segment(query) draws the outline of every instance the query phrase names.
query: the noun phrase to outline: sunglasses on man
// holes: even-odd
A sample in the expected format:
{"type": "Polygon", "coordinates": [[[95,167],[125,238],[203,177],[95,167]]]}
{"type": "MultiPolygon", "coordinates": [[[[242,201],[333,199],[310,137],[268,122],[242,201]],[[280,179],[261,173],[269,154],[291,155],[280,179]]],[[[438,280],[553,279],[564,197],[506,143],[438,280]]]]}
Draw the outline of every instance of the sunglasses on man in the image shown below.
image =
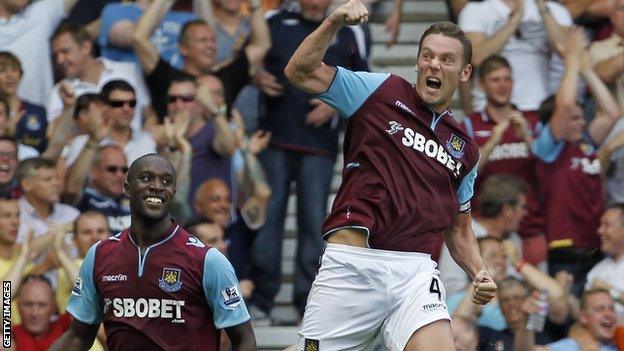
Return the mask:
{"type": "Polygon", "coordinates": [[[132,108],[136,107],[137,103],[137,101],[135,100],[109,100],[108,103],[108,105],[114,108],[121,108],[127,104],[128,106],[132,108]]]}
{"type": "Polygon", "coordinates": [[[191,102],[195,100],[195,96],[193,95],[168,95],[167,98],[167,102],[170,103],[174,103],[180,100],[184,102],[191,102]]]}

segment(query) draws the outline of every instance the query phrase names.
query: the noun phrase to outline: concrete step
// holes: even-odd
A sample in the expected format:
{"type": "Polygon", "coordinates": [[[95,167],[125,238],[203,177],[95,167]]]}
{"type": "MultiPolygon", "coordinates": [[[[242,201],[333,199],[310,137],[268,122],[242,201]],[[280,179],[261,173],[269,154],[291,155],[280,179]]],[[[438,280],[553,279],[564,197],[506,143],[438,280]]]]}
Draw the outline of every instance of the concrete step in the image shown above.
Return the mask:
{"type": "MultiPolygon", "coordinates": [[[[416,23],[404,23],[402,24],[400,33],[398,38],[398,42],[402,44],[410,44],[417,45],[422,35],[426,29],[430,26],[430,22],[418,22],[416,23]]],[[[374,43],[384,43],[387,39],[387,35],[385,31],[384,23],[371,23],[371,35],[374,43]]],[[[374,53],[371,57],[375,58],[374,53]]]]}
{"type": "Polygon", "coordinates": [[[276,305],[273,309],[271,314],[273,319],[278,325],[283,326],[296,326],[300,322],[298,313],[293,305],[276,305]]]}
{"type": "Polygon", "coordinates": [[[271,327],[254,327],[254,331],[256,338],[257,345],[259,350],[282,350],[285,348],[298,342],[298,328],[295,326],[273,326],[271,327]]]}
{"type": "MultiPolygon", "coordinates": [[[[448,18],[447,9],[445,3],[442,1],[428,0],[420,0],[416,1],[406,1],[403,6],[403,23],[414,22],[433,22],[445,20],[448,18]]],[[[384,22],[387,17],[391,12],[394,6],[393,1],[383,1],[374,6],[373,14],[371,18],[372,22],[384,22]]]]}

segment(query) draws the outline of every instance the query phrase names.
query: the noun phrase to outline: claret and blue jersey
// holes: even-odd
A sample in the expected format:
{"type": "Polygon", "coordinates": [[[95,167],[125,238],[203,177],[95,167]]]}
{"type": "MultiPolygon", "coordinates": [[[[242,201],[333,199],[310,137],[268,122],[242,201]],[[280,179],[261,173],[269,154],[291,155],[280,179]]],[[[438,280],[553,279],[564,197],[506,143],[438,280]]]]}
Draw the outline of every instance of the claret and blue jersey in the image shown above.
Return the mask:
{"type": "Polygon", "coordinates": [[[344,227],[357,227],[366,229],[369,233],[369,245],[373,248],[398,251],[409,251],[429,253],[436,259],[442,242],[441,231],[451,226],[456,212],[469,212],[479,154],[478,147],[455,120],[449,110],[438,113],[425,104],[416,93],[414,87],[402,78],[388,74],[354,72],[338,67],[334,79],[327,91],[318,97],[333,107],[347,120],[344,145],[345,151],[345,161],[342,184],[335,199],[331,212],[324,225],[323,232],[327,234],[344,227]]]}
{"type": "Polygon", "coordinates": [[[104,323],[109,350],[132,350],[142,348],[172,350],[219,350],[219,330],[249,321],[249,315],[238,288],[238,283],[232,267],[225,257],[214,248],[209,247],[173,223],[168,231],[161,236],[159,241],[142,250],[138,246],[130,234],[129,229],[91,247],[86,256],[73,289],[67,311],[77,320],[87,324],[104,323]]]}

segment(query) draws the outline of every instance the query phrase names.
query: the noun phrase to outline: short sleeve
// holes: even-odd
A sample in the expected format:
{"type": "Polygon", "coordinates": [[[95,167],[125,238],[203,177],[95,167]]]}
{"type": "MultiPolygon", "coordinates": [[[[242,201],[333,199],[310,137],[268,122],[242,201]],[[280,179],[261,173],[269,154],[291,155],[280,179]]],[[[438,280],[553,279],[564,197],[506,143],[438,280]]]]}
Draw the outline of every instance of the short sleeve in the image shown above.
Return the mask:
{"type": "Polygon", "coordinates": [[[103,302],[101,297],[97,292],[93,279],[95,255],[98,243],[96,243],[88,251],[82,264],[77,278],[72,288],[69,302],[66,311],[72,315],[76,319],[83,323],[94,325],[99,324],[103,321],[103,302]]]}
{"type": "Polygon", "coordinates": [[[480,3],[468,2],[460,13],[458,19],[458,24],[461,29],[465,32],[473,32],[486,34],[487,30],[487,25],[490,21],[486,18],[490,13],[487,11],[480,11],[480,3]]]}
{"type": "Polygon", "coordinates": [[[567,338],[561,340],[554,343],[548,344],[547,346],[550,351],[576,351],[580,350],[578,345],[577,342],[572,339],[567,338]]]}
{"type": "Polygon", "coordinates": [[[211,248],[206,254],[204,263],[203,282],[203,288],[208,303],[213,312],[214,322],[217,329],[221,329],[241,324],[249,320],[250,318],[248,311],[241,295],[237,279],[232,266],[228,260],[216,248],[211,248]]]}
{"type": "Polygon", "coordinates": [[[571,15],[567,8],[563,5],[554,1],[547,1],[547,5],[553,17],[558,24],[564,26],[573,26],[573,20],[571,15]]]}
{"type": "Polygon", "coordinates": [[[460,207],[459,212],[465,213],[471,211],[470,201],[474,194],[474,186],[477,174],[478,161],[473,168],[464,177],[461,182],[457,192],[457,200],[460,207]]]}
{"type": "Polygon", "coordinates": [[[557,159],[564,147],[565,143],[563,140],[557,141],[554,138],[551,131],[550,125],[546,124],[542,129],[537,139],[535,139],[531,147],[531,150],[534,155],[544,162],[548,163],[552,163],[557,159]]]}
{"type": "Polygon", "coordinates": [[[343,117],[347,118],[353,115],[368,98],[390,75],[389,73],[384,73],[354,72],[341,67],[336,67],[337,69],[335,76],[328,90],[318,96],[321,100],[336,109],[343,117]]]}

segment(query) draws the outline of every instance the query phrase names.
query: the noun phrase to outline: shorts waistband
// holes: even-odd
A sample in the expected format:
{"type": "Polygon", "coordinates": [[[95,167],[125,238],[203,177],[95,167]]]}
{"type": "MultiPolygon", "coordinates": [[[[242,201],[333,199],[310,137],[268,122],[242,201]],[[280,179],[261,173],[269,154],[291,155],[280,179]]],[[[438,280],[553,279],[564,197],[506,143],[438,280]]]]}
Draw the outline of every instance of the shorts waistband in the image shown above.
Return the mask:
{"type": "Polygon", "coordinates": [[[426,253],[418,252],[412,252],[396,251],[367,248],[355,246],[331,243],[328,243],[325,252],[330,252],[339,253],[358,256],[358,257],[372,259],[397,260],[397,259],[404,260],[431,260],[431,255],[426,253]]]}

